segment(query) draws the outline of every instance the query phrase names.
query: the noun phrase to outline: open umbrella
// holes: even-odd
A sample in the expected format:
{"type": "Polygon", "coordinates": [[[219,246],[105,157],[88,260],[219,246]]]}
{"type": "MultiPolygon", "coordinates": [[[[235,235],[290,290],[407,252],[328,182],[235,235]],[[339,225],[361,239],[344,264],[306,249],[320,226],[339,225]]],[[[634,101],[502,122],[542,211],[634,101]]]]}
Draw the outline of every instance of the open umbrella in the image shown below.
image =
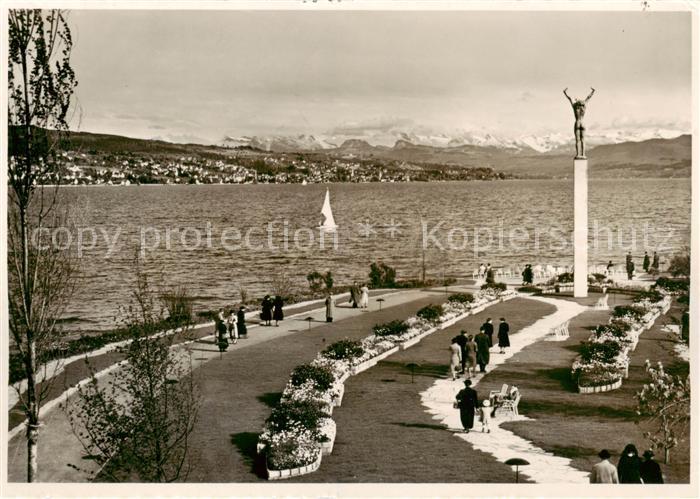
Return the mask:
{"type": "Polygon", "coordinates": [[[516,467],[516,483],[520,482],[519,481],[519,471],[518,467],[521,466],[527,465],[531,464],[527,461],[521,458],[512,458],[505,461],[505,464],[516,467]]]}

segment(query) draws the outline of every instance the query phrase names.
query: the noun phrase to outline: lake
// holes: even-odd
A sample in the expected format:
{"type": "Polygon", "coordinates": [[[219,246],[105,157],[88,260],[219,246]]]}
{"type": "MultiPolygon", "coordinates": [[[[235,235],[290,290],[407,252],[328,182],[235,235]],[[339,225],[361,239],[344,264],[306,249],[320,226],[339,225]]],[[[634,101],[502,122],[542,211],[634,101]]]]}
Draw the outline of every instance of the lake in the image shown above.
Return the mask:
{"type": "MultiPolygon", "coordinates": [[[[229,306],[239,300],[241,287],[254,297],[270,291],[273,280],[286,276],[301,288],[307,288],[306,275],[313,271],[332,271],[336,284],[349,284],[354,280],[366,280],[371,262],[380,260],[397,269],[398,279],[419,278],[424,257],[427,277],[468,276],[481,261],[497,267],[533,263],[572,265],[573,187],[572,180],[510,180],[487,182],[392,183],[302,185],[297,184],[110,186],[61,187],[61,200],[72,201],[83,215],[81,274],[75,295],[66,314],[66,327],[72,330],[97,331],[113,327],[121,306],[127,304],[137,251],[143,255],[143,268],[160,276],[156,281],[165,287],[184,286],[195,299],[195,310],[229,306]],[[321,236],[317,228],[326,187],[329,191],[338,232],[321,236]]],[[[644,251],[658,251],[663,261],[689,242],[691,192],[689,179],[590,180],[589,189],[589,259],[591,263],[624,263],[624,255],[631,249],[639,269],[644,251]]]]}

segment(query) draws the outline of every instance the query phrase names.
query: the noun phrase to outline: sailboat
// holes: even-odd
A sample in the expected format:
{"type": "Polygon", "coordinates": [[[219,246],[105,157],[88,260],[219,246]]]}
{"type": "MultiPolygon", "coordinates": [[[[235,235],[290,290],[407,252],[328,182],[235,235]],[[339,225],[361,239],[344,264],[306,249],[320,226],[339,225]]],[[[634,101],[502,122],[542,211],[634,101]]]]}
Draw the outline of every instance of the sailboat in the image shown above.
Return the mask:
{"type": "Polygon", "coordinates": [[[331,232],[335,231],[338,227],[334,220],[330,203],[330,196],[329,191],[327,188],[325,198],[321,212],[325,220],[320,224],[319,229],[322,231],[331,232]]]}

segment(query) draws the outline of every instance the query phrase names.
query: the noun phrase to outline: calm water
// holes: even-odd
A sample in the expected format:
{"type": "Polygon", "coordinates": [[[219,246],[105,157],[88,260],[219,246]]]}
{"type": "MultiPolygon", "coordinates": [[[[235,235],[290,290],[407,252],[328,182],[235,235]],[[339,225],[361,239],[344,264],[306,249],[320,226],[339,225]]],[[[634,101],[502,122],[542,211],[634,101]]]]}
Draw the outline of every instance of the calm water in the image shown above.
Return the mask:
{"type": "MultiPolygon", "coordinates": [[[[400,279],[420,277],[424,239],[427,276],[468,275],[482,261],[498,266],[539,262],[572,265],[573,183],[569,180],[532,181],[368,184],[81,187],[63,188],[62,195],[78,203],[85,215],[84,227],[96,230],[95,248],[84,250],[80,283],[67,315],[69,329],[92,331],[113,327],[121,305],[128,301],[129,283],[133,276],[133,260],[143,235],[146,270],[160,273],[167,286],[186,285],[198,309],[211,309],[238,301],[241,286],[254,297],[268,291],[275,276],[286,275],[301,287],[307,287],[305,276],[312,271],[332,271],[338,285],[366,278],[370,262],[380,260],[396,268],[400,279]],[[319,242],[320,209],[328,186],[336,222],[339,226],[336,248],[331,235],[325,237],[323,249],[319,242]],[[116,243],[110,255],[105,236],[116,243]]],[[[628,248],[638,257],[657,248],[663,259],[688,242],[690,217],[690,179],[592,180],[589,187],[590,262],[623,261],[628,248]]],[[[91,246],[91,237],[85,232],[85,246],[91,246]]]]}

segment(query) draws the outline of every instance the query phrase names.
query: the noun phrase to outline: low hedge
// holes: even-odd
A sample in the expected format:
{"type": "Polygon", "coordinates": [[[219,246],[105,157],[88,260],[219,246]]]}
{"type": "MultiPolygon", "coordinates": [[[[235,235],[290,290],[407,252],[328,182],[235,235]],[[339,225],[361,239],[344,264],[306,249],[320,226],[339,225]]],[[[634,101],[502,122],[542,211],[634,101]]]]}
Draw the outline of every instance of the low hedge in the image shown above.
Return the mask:
{"type": "Polygon", "coordinates": [[[387,336],[395,335],[399,336],[407,332],[409,328],[408,324],[401,320],[394,320],[387,323],[375,325],[373,328],[373,334],[380,337],[387,336]]]}
{"type": "Polygon", "coordinates": [[[470,303],[474,301],[474,296],[470,293],[455,293],[448,297],[447,301],[453,303],[470,303]]]}
{"type": "Polygon", "coordinates": [[[327,368],[320,366],[308,364],[303,364],[294,369],[290,377],[291,385],[299,386],[310,380],[313,381],[318,390],[323,391],[329,390],[334,381],[334,374],[327,368]]]}
{"type": "Polygon", "coordinates": [[[679,293],[688,292],[689,288],[689,281],[686,279],[673,279],[665,277],[659,277],[656,281],[654,286],[665,290],[670,293],[679,293]]]}
{"type": "Polygon", "coordinates": [[[353,358],[362,356],[364,352],[361,342],[356,340],[342,339],[328,346],[322,353],[325,357],[336,360],[353,358]]]}
{"type": "Polygon", "coordinates": [[[420,309],[416,314],[419,317],[425,320],[433,323],[438,321],[443,313],[443,309],[442,305],[438,304],[430,304],[420,309]]]}
{"type": "Polygon", "coordinates": [[[500,282],[489,282],[484,284],[483,284],[480,289],[484,290],[489,289],[494,289],[502,291],[506,291],[508,286],[504,283],[500,282]]]}

